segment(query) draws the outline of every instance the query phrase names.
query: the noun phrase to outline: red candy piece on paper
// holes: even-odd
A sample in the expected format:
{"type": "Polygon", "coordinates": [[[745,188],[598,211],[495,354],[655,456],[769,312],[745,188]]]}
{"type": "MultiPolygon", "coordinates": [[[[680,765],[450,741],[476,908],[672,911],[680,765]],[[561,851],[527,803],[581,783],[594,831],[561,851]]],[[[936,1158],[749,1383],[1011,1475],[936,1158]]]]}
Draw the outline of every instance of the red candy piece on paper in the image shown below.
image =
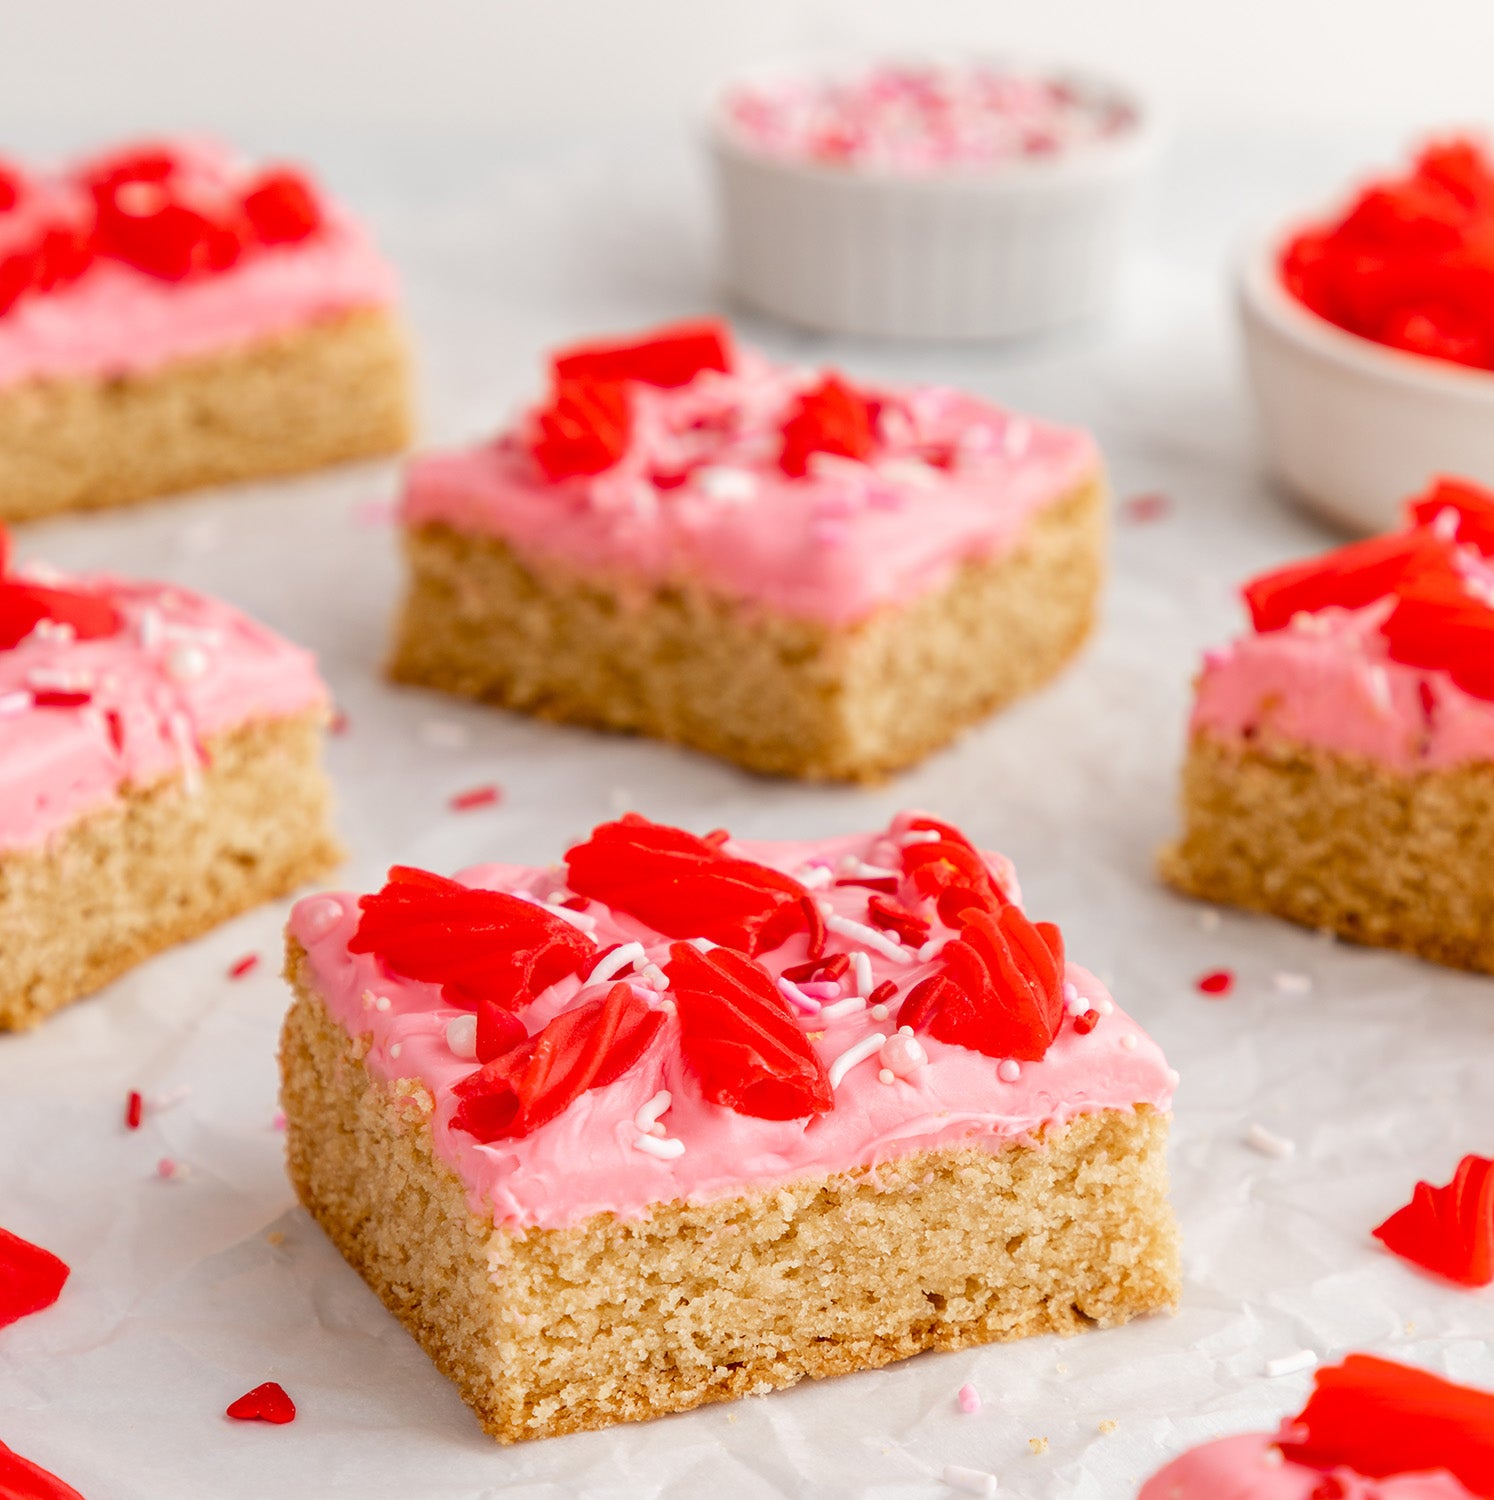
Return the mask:
{"type": "Polygon", "coordinates": [[[350,952],[376,954],[396,973],[412,979],[441,984],[443,996],[453,1004],[476,1010],[485,999],[509,1010],[520,1008],[549,986],[588,965],[596,956],[596,943],[570,923],[542,905],[500,892],[471,888],[433,873],[395,866],[381,891],[360,898],[361,920],[349,944],[350,952]]]}
{"type": "Polygon", "coordinates": [[[264,172],[250,183],[242,197],[243,212],[256,239],[265,245],[301,242],[321,228],[323,216],[314,191],[306,178],[292,170],[280,168],[264,172]]]}
{"type": "Polygon", "coordinates": [[[1435,527],[1442,516],[1450,514],[1455,522],[1453,537],[1457,542],[1473,546],[1486,556],[1494,556],[1494,492],[1465,479],[1442,476],[1436,479],[1425,493],[1408,502],[1407,509],[1410,517],[1417,525],[1435,527]]]}
{"type": "Polygon", "coordinates": [[[226,1416],[236,1420],[257,1420],[282,1426],[293,1421],[296,1415],[295,1405],[283,1388],[276,1382],[265,1382],[234,1401],[226,1409],[226,1416]]]}
{"type": "Polygon", "coordinates": [[[716,320],[697,320],[660,327],[636,339],[587,343],[556,352],[551,363],[557,384],[572,380],[611,383],[635,381],[663,388],[682,387],[707,370],[725,372],[731,369],[731,341],[728,326],[716,320]]]}
{"type": "Polygon", "coordinates": [[[650,1008],[625,981],[613,985],[605,998],[590,1001],[556,1015],[540,1032],[510,1047],[453,1087],[460,1102],[451,1122],[483,1143],[526,1135],[560,1114],[587,1090],[607,1085],[636,1065],[663,1022],[663,1012],[650,1008]]]}
{"type": "Polygon", "coordinates": [[[965,912],[959,935],[941,951],[939,969],[913,987],[898,1012],[898,1023],[989,1056],[1034,1061],[1043,1059],[1064,1018],[1062,945],[1052,924],[1033,925],[1016,905],[1006,904],[996,914],[977,908],[965,912]]]}
{"type": "Polygon", "coordinates": [[[543,473],[552,481],[597,474],[613,466],[626,453],[631,431],[631,417],[625,388],[620,383],[578,378],[561,381],[548,405],[537,414],[530,451],[543,473]]]}
{"type": "Polygon", "coordinates": [[[684,830],[657,824],[630,812],[618,821],[598,826],[586,841],[567,851],[568,882],[573,890],[633,916],[669,937],[702,937],[753,955],[774,949],[795,931],[809,930],[811,957],[824,942],[819,912],[805,888],[789,876],[760,864],[725,854],[719,846],[684,830]]]}
{"type": "Polygon", "coordinates": [[[1462,1159],[1451,1182],[1440,1188],[1418,1181],[1411,1200],[1372,1232],[1387,1248],[1408,1261],[1465,1286],[1480,1287],[1494,1282],[1494,1162],[1471,1154],[1462,1159]]]}
{"type": "Polygon", "coordinates": [[[0,1441],[0,1495],[6,1500],[85,1500],[79,1492],[52,1474],[20,1456],[0,1441]]]}
{"type": "Polygon", "coordinates": [[[56,1303],[70,1272],[69,1267],[54,1254],[5,1230],[0,1228],[0,1329],[56,1303]]]}
{"type": "Polygon", "coordinates": [[[810,455],[819,452],[860,460],[870,457],[875,448],[873,409],[866,399],[837,375],[829,375],[819,385],[801,394],[784,424],[780,466],[789,477],[802,477],[807,473],[810,455]]]}
{"type": "Polygon", "coordinates": [[[35,584],[9,575],[10,541],[8,531],[0,524],[0,650],[11,649],[29,636],[40,622],[47,621],[70,626],[79,640],[99,639],[114,635],[122,626],[122,617],[112,604],[98,596],[35,584]]]}
{"type": "Polygon", "coordinates": [[[707,1099],[743,1115],[776,1120],[798,1119],[832,1110],[835,1099],[826,1070],[766,969],[745,955],[722,946],[703,953],[687,942],[673,943],[666,972],[679,1013],[683,1056],[707,1099]]]}
{"type": "Polygon", "coordinates": [[[1313,1395],[1277,1444],[1289,1460],[1326,1469],[1342,1465],[1369,1479],[1447,1469],[1476,1496],[1494,1497],[1494,1395],[1455,1384],[1427,1372],[1366,1355],[1353,1354],[1339,1366],[1318,1370],[1313,1395]]]}

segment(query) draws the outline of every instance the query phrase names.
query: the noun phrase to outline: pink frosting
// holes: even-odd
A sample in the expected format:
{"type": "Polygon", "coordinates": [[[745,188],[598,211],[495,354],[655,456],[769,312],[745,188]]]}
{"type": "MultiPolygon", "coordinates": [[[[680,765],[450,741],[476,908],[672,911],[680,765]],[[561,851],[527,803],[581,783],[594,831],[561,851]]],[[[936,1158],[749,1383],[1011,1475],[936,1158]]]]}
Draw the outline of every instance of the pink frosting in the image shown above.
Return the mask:
{"type": "Polygon", "coordinates": [[[790,478],[778,467],[781,422],[800,392],[820,378],[815,372],[771,365],[749,352],[740,352],[733,373],[707,372],[676,391],[633,384],[634,436],[624,459],[601,475],[557,483],[545,481],[519,439],[524,423],[491,444],[416,461],[410,471],[401,517],[408,526],[436,522],[502,539],[530,558],[612,580],[700,582],[719,592],[793,616],[844,626],[943,583],[963,560],[995,555],[1013,546],[1034,514],[1096,472],[1099,458],[1088,434],[1019,417],[978,398],[938,387],[870,391],[883,405],[878,417],[879,453],[866,463],[816,453],[805,478],[790,478]],[[688,474],[679,486],[660,488],[656,477],[688,474]],[[947,468],[924,461],[936,453],[947,468]]]}
{"type": "MultiPolygon", "coordinates": [[[[1177,1079],[1156,1047],[1083,969],[1069,965],[1069,1011],[1103,1011],[1094,1030],[1082,1035],[1066,1022],[1042,1062],[1017,1064],[920,1036],[927,1062],[910,1066],[904,1043],[852,1066],[835,1089],[835,1108],[812,1121],[764,1121],[707,1102],[681,1060],[676,1019],[666,999],[662,1030],[638,1065],[607,1087],[585,1093],[556,1119],[524,1138],[483,1145],[452,1127],[453,1086],[475,1068],[448,1044],[446,1024],[464,1013],[442,999],[438,986],[391,976],[376,957],[348,952],[359,914],[353,894],[325,894],[301,900],[292,911],[287,932],[307,950],[311,980],[329,1010],[352,1036],[367,1038],[366,1067],[377,1080],[418,1079],[435,1100],[432,1127],[436,1152],[458,1172],[474,1210],[507,1227],[565,1227],[603,1211],[639,1218],[658,1202],[707,1200],[890,1161],[930,1148],[960,1144],[996,1151],[1085,1113],[1147,1106],[1167,1111],[1177,1079]],[[679,1155],[663,1157],[640,1148],[639,1110],[666,1090],[670,1101],[657,1119],[679,1155]]],[[[897,869],[907,821],[898,819],[887,832],[808,843],[731,844],[730,851],[809,880],[819,899],[838,915],[864,921],[868,894],[865,887],[829,885],[834,871],[856,861],[897,869]]],[[[852,1006],[850,1015],[804,1017],[803,1025],[827,1066],[876,1033],[896,1038],[897,1024],[852,1006]]],[[[667,963],[669,941],[624,913],[592,901],[582,915],[599,947],[636,940],[650,962],[667,963]]],[[[457,876],[469,885],[564,899],[563,871],[483,864],[457,876]]],[[[612,980],[586,985],[584,975],[563,980],[539,997],[523,1018],[531,1031],[581,996],[601,995],[612,980]]],[[[868,951],[870,987],[891,977],[903,994],[934,962],[907,951],[908,963],[868,951]]],[[[775,973],[806,958],[806,939],[801,933],[761,960],[775,973]]],[[[829,951],[867,951],[869,944],[832,933],[829,951]]],[[[992,860],[999,878],[1016,894],[1006,862],[992,860]]],[[[858,993],[853,971],[842,986],[847,999],[858,993]]]]}
{"type": "Polygon", "coordinates": [[[1494,758],[1494,703],[1472,697],[1454,684],[1445,672],[1411,667],[1392,661],[1379,627],[1393,603],[1388,599],[1359,610],[1328,609],[1299,617],[1288,628],[1244,636],[1225,649],[1209,653],[1198,681],[1191,728],[1221,739],[1262,738],[1296,743],[1377,761],[1399,770],[1440,769],[1494,758]]]}
{"type": "MultiPolygon", "coordinates": [[[[1314,1500],[1327,1477],[1322,1469],[1285,1461],[1274,1436],[1252,1433],[1208,1443],[1175,1460],[1143,1485],[1137,1500],[1314,1500]]],[[[1341,1487],[1332,1492],[1343,1500],[1477,1500],[1457,1479],[1445,1471],[1368,1479],[1343,1467],[1328,1471],[1341,1487]]]]}
{"type": "Polygon", "coordinates": [[[45,624],[15,648],[0,651],[0,851],[34,847],[78,818],[116,803],[121,793],[181,773],[190,783],[205,762],[204,740],[245,724],[297,714],[327,701],[312,656],[223,603],[171,586],[124,581],[105,574],[66,578],[32,569],[25,577],[107,597],[124,616],[124,629],[109,638],[77,642],[45,624]],[[36,691],[88,692],[90,702],[72,707],[39,707],[32,702],[36,691]]]}
{"type": "MultiPolygon", "coordinates": [[[[397,279],[364,230],[343,209],[322,200],[325,224],[308,240],[261,249],[222,273],[179,282],[160,280],[117,261],[98,260],[74,284],[45,294],[25,296],[0,318],[0,387],[36,378],[106,376],[151,370],[171,361],[243,345],[357,309],[387,307],[397,298],[397,279]]],[[[227,148],[197,139],[165,142],[199,176],[217,180],[243,171],[243,163],[227,148]]],[[[0,257],[8,240],[23,238],[31,219],[66,199],[70,190],[62,181],[43,180],[34,195],[0,218],[0,257]]]]}

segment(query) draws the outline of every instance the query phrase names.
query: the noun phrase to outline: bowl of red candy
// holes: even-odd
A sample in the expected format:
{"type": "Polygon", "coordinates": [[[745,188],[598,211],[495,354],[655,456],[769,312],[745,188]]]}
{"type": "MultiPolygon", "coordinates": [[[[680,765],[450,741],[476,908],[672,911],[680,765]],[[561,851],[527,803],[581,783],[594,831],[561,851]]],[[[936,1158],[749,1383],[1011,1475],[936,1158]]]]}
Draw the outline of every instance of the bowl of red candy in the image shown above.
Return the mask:
{"type": "Polygon", "coordinates": [[[1494,485],[1494,157],[1473,139],[1450,139],[1425,146],[1407,170],[1369,182],[1341,210],[1264,238],[1246,258],[1239,296],[1248,369],[1268,463],[1280,481],[1309,506],[1354,531],[1384,531],[1396,526],[1400,499],[1439,473],[1454,472],[1494,485]]]}

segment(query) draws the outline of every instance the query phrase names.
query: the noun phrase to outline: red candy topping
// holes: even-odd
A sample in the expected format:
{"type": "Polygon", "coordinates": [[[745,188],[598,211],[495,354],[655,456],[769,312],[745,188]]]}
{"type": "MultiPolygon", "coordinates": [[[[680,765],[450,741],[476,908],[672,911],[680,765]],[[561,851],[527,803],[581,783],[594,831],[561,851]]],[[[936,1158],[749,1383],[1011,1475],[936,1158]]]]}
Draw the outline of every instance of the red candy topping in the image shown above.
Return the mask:
{"type": "Polygon", "coordinates": [[[583,378],[560,380],[549,405],[538,413],[531,451],[542,472],[552,481],[600,473],[616,464],[627,450],[631,428],[631,416],[625,389],[620,383],[583,378]]]}
{"type": "Polygon", "coordinates": [[[1281,258],[1281,275],[1286,288],[1302,303],[1332,323],[1382,344],[1466,365],[1494,369],[1494,167],[1475,142],[1458,139],[1424,149],[1408,175],[1371,184],[1337,222],[1309,227],[1290,242],[1281,258]]]}
{"type": "Polygon", "coordinates": [[[1196,980],[1196,987],[1199,992],[1208,996],[1222,998],[1230,994],[1234,988],[1235,978],[1233,971],[1225,969],[1205,973],[1196,980]]]}
{"type": "Polygon", "coordinates": [[[1470,545],[1486,556],[1494,556],[1494,493],[1468,481],[1450,477],[1436,478],[1426,493],[1408,502],[1408,515],[1418,526],[1437,527],[1444,517],[1451,517],[1453,539],[1460,543],[1470,545]]]}
{"type": "Polygon", "coordinates": [[[393,867],[382,891],[360,898],[361,919],[348,948],[354,953],[374,953],[399,975],[441,985],[444,999],[473,1010],[487,999],[508,1010],[519,1009],[546,988],[594,961],[597,945],[573,925],[541,905],[499,892],[471,888],[441,876],[405,867],[393,867]]]}
{"type": "Polygon", "coordinates": [[[581,344],[557,352],[551,362],[557,384],[570,380],[617,383],[635,381],[663,388],[677,388],[688,384],[704,371],[727,372],[732,366],[729,328],[718,320],[700,320],[661,327],[638,339],[581,344]]]}
{"type": "Polygon", "coordinates": [[[243,194],[242,205],[245,216],[256,238],[264,245],[297,243],[311,236],[322,226],[323,216],[312,187],[302,175],[290,169],[281,168],[264,173],[253,181],[243,194]]]}
{"type": "Polygon", "coordinates": [[[1471,1154],[1462,1160],[1451,1182],[1440,1188],[1418,1181],[1411,1200],[1372,1232],[1390,1250],[1408,1261],[1468,1287],[1482,1287],[1494,1282],[1494,1162],[1471,1154]]]}
{"type": "Polygon", "coordinates": [[[460,1101],[451,1123],[483,1143],[524,1136],[563,1112],[588,1089],[605,1086],[635,1066],[662,1024],[663,1012],[649,1008],[628,983],[618,982],[601,998],[559,1013],[536,1035],[515,1042],[454,1087],[460,1101]]]}
{"type": "Polygon", "coordinates": [[[1338,1365],[1317,1372],[1314,1393],[1278,1444],[1287,1459],[1326,1469],[1342,1465],[1369,1479],[1447,1469],[1476,1496],[1494,1497],[1494,1395],[1452,1383],[1427,1372],[1358,1353],[1338,1365]]]}
{"type": "Polygon", "coordinates": [[[56,1303],[70,1272],[68,1266],[55,1255],[5,1230],[0,1228],[0,1329],[56,1303]]]}
{"type": "Polygon", "coordinates": [[[85,1500],[81,1494],[54,1475],[25,1459],[0,1441],[0,1495],[7,1500],[85,1500]]]}
{"type": "Polygon", "coordinates": [[[586,841],[567,851],[568,881],[573,890],[635,917],[667,936],[684,938],[700,936],[754,956],[775,948],[794,932],[809,929],[812,957],[823,943],[822,919],[807,890],[791,877],[757,863],[730,856],[717,845],[684,830],[654,823],[630,812],[620,820],[598,826],[586,841]]]}
{"type": "Polygon", "coordinates": [[[113,604],[98,596],[32,583],[9,574],[9,537],[4,527],[0,525],[0,651],[20,645],[42,621],[70,627],[76,639],[84,640],[105,638],[116,633],[124,622],[113,604]]]}
{"type": "Polygon", "coordinates": [[[226,1408],[226,1416],[236,1420],[258,1420],[277,1425],[284,1425],[294,1420],[297,1412],[293,1401],[278,1383],[266,1382],[237,1399],[226,1408]]]}
{"type": "Polygon", "coordinates": [[[743,954],[721,946],[703,953],[687,942],[673,943],[666,972],[679,1014],[683,1056],[707,1099],[742,1114],[774,1120],[797,1119],[830,1111],[835,1101],[827,1073],[767,970],[743,954]]]}
{"type": "Polygon", "coordinates": [[[802,477],[807,473],[810,454],[820,452],[861,460],[870,457],[875,447],[875,424],[873,406],[840,377],[830,374],[816,387],[803,393],[784,424],[780,466],[789,477],[802,477]]]}

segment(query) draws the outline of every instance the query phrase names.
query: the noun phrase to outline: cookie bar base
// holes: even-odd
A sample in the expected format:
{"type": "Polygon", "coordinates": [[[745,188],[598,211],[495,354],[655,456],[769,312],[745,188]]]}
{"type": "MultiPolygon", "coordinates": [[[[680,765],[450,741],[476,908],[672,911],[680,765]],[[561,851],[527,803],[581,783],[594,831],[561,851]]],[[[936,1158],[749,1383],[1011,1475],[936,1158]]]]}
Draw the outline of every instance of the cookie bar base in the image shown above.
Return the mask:
{"type": "Polygon", "coordinates": [[[219,353],[179,360],[157,370],[119,376],[41,379],[0,390],[0,520],[19,521],[74,510],[111,507],[205,485],[297,472],[344,460],[395,453],[408,444],[411,429],[409,360],[404,336],[392,311],[367,308],[219,353]]]}
{"type": "Polygon", "coordinates": [[[1161,858],[1162,876],[1179,890],[1205,900],[1266,912],[1364,944],[1398,949],[1451,966],[1494,973],[1494,881],[1485,856],[1494,843],[1494,763],[1406,774],[1372,762],[1291,743],[1227,742],[1199,733],[1191,741],[1183,776],[1184,834],[1161,858]]]}
{"type": "Polygon", "coordinates": [[[701,749],[757,771],[815,779],[874,781],[921,759],[986,714],[1048,680],[1074,655],[1091,629],[1104,570],[1104,485],[1098,475],[1034,516],[1018,545],[993,559],[964,563],[947,585],[846,629],[754,610],[699,589],[670,586],[625,590],[527,563],[502,541],[433,524],[410,530],[405,540],[412,576],[390,668],[393,678],[489,701],[543,717],[650,735],[701,749]]]}
{"type": "Polygon", "coordinates": [[[473,1213],[457,1175],[432,1153],[430,1094],[416,1081],[374,1082],[362,1064],[365,1043],[352,1039],[310,988],[302,951],[292,942],[287,971],[297,993],[282,1036],[281,1060],[290,1176],[301,1200],[346,1258],[459,1389],[488,1431],[502,1443],[603,1427],[886,1364],[920,1352],[1109,1325],[1175,1305],[1179,1293],[1176,1229],[1167,1198],[1166,1117],[1148,1112],[1083,1115],[1042,1143],[991,1154],[975,1148],[938,1149],[879,1166],[700,1205],[665,1203],[640,1222],[599,1215],[574,1228],[505,1232],[473,1213]]]}
{"type": "Polygon", "coordinates": [[[0,1031],[26,1028],[167,947],[197,935],[251,907],[286,894],[327,872],[342,857],[330,827],[330,790],[319,761],[324,713],[318,711],[248,726],[215,738],[199,789],[188,790],[179,774],[124,794],[118,806],[87,816],[39,849],[0,853],[0,1031]]]}

